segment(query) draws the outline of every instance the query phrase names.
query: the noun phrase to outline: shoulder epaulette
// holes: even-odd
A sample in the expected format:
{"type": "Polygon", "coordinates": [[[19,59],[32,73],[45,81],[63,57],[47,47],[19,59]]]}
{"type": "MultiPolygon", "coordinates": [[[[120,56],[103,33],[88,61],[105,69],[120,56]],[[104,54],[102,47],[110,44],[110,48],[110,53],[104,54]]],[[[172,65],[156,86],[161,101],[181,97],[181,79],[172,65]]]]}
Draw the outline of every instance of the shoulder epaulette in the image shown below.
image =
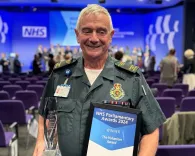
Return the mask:
{"type": "Polygon", "coordinates": [[[133,73],[137,73],[139,68],[139,67],[136,66],[131,64],[119,61],[115,63],[115,65],[123,69],[124,69],[133,73]]]}
{"type": "Polygon", "coordinates": [[[55,64],[54,69],[55,70],[65,66],[68,65],[72,64],[76,62],[76,59],[73,59],[71,62],[65,61],[60,62],[55,64]]]}

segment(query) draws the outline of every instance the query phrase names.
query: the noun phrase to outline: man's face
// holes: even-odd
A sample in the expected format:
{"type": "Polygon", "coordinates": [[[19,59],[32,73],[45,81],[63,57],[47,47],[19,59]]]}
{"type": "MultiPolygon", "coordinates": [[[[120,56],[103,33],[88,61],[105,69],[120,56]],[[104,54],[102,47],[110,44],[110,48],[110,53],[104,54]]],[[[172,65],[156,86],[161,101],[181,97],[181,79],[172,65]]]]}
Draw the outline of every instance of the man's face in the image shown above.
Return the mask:
{"type": "Polygon", "coordinates": [[[84,16],[81,18],[79,30],[75,30],[75,31],[77,38],[78,43],[79,43],[85,57],[92,58],[102,58],[106,55],[108,54],[108,49],[111,42],[112,37],[114,33],[113,29],[111,32],[110,28],[110,24],[109,19],[106,15],[102,14],[98,14],[100,15],[90,15],[84,16]]]}

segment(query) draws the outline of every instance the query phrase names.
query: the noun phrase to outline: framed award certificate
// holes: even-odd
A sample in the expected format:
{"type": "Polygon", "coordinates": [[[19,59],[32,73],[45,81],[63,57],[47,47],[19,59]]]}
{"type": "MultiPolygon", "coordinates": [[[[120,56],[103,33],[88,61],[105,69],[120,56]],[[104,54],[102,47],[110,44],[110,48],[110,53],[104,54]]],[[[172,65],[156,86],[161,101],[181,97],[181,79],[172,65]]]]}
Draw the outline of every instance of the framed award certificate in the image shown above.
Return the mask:
{"type": "Polygon", "coordinates": [[[140,133],[141,111],[137,110],[138,109],[133,109],[126,107],[114,105],[106,104],[99,104],[93,103],[95,104],[91,104],[91,108],[90,112],[89,117],[88,127],[86,135],[86,144],[87,148],[85,152],[87,156],[137,156],[139,139],[140,133]]]}

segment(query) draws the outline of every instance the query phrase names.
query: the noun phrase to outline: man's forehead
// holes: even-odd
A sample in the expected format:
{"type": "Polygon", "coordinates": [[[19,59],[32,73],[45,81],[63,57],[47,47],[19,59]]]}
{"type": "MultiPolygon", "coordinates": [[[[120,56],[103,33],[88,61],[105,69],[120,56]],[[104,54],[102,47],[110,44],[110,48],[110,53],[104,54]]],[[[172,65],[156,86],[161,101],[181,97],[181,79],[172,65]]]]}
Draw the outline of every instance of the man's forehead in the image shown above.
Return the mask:
{"type": "Polygon", "coordinates": [[[110,26],[110,22],[108,16],[104,15],[106,14],[101,13],[99,14],[88,14],[83,16],[80,20],[80,28],[86,27],[90,27],[94,26],[102,28],[104,28],[108,29],[110,26]]]}
{"type": "Polygon", "coordinates": [[[100,25],[96,25],[96,26],[89,24],[81,26],[81,30],[86,29],[101,29],[108,30],[110,28],[105,26],[100,25]]]}
{"type": "Polygon", "coordinates": [[[106,14],[102,13],[90,13],[86,14],[83,14],[82,18],[87,18],[100,19],[103,17],[107,18],[108,16],[106,14]]]}

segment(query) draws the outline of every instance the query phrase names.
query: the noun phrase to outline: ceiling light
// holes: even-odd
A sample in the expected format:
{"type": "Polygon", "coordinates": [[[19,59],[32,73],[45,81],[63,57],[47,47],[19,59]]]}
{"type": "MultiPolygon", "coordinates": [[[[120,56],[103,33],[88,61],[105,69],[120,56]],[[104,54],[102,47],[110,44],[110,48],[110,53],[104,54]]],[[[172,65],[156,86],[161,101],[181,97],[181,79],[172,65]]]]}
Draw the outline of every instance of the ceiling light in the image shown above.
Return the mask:
{"type": "Polygon", "coordinates": [[[105,3],[106,3],[106,0],[99,0],[99,2],[100,4],[105,3]]]}
{"type": "Polygon", "coordinates": [[[54,3],[58,2],[58,0],[51,0],[51,2],[55,2],[54,3]]]}

